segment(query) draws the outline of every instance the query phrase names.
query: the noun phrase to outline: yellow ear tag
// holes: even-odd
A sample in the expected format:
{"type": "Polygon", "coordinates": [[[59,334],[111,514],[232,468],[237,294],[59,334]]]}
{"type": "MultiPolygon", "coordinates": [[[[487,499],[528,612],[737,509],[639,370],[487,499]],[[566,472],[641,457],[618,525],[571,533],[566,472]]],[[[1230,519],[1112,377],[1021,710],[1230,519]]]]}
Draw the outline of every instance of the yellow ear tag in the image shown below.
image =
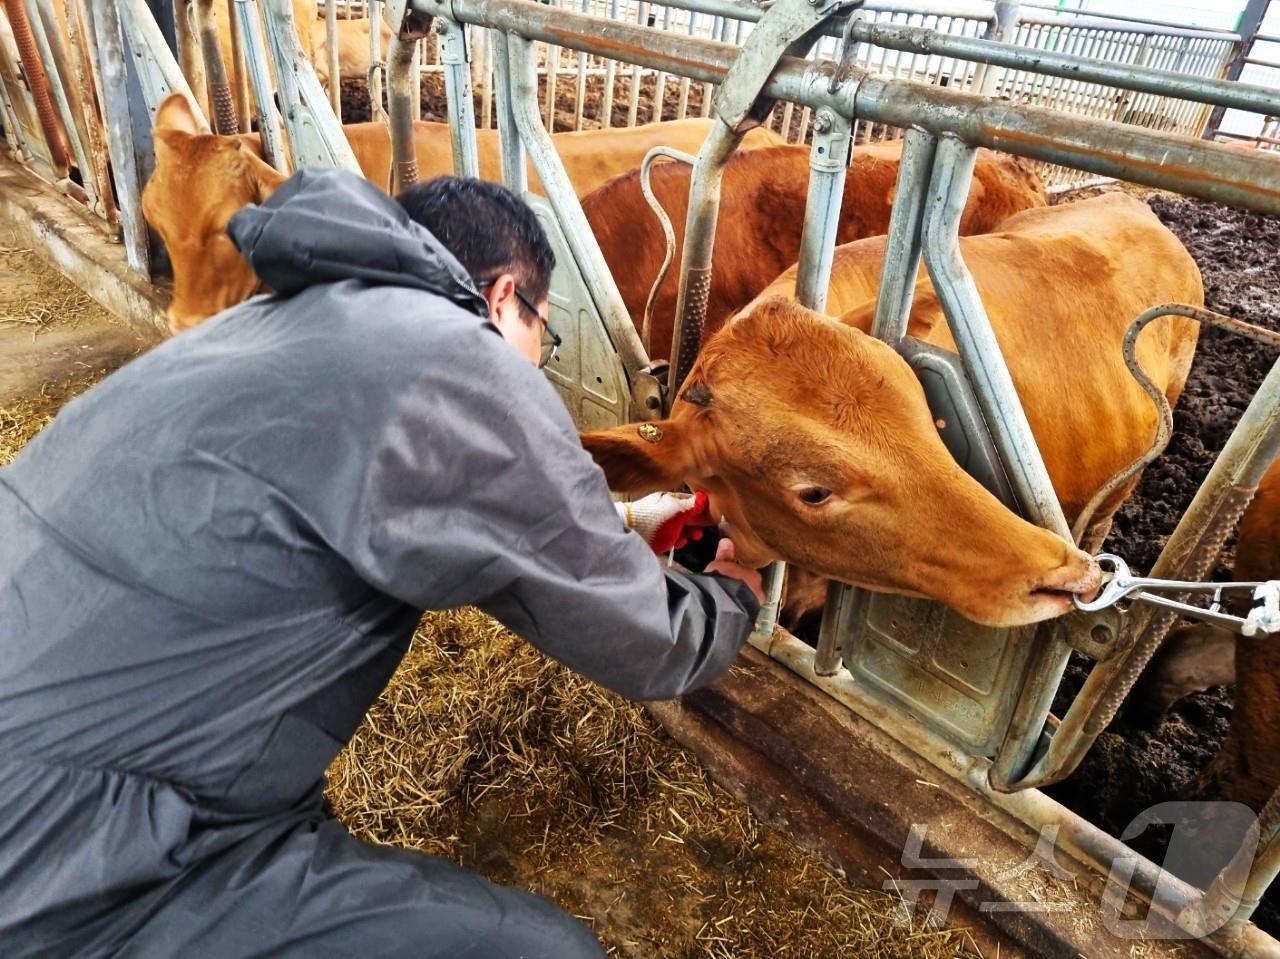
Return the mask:
{"type": "Polygon", "coordinates": [[[652,443],[657,443],[661,441],[663,437],[663,431],[657,426],[651,423],[643,423],[638,428],[638,432],[641,438],[646,441],[652,443]]]}

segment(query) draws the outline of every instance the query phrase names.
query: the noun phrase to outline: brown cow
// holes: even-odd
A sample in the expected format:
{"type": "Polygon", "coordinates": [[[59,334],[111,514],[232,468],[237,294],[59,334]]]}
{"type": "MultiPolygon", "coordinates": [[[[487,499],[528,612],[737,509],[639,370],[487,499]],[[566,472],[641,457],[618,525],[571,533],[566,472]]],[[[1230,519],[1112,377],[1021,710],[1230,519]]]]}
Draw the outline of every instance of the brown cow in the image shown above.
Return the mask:
{"type": "MultiPolygon", "coordinates": [[[[157,112],[153,133],[157,165],[143,193],[143,215],[165,242],[174,268],[174,296],[168,312],[172,330],[184,329],[244,299],[258,289],[258,280],[225,235],[225,225],[234,212],[249,203],[261,203],[284,178],[261,158],[258,136],[224,137],[200,133],[186,98],[176,95],[166,99],[157,112]]],[[[663,143],[696,150],[711,122],[700,118],[637,127],[555,134],[554,141],[568,174],[581,194],[639,162],[651,147],[663,143]]],[[[364,175],[386,188],[392,150],[386,126],[373,122],[343,127],[364,175]]],[[[447,124],[415,123],[415,145],[422,179],[453,171],[447,124]]],[[[481,177],[500,179],[496,130],[477,131],[481,177]]],[[[753,130],[752,143],[775,143],[776,133],[753,130]]]]}
{"type": "MultiPolygon", "coordinates": [[[[798,259],[810,170],[808,146],[783,145],[733,156],[725,170],[707,318],[707,332],[712,332],[798,259]]],[[[584,209],[632,318],[640,329],[647,297],[667,249],[659,222],[642,196],[638,170],[622,176],[583,199],[584,209]]],[[[891,141],[857,148],[845,185],[837,243],[887,233],[902,141],[891,141]]],[[[1042,181],[1015,158],[980,149],[973,185],[960,228],[964,234],[985,232],[1006,217],[1021,210],[1047,204],[1042,181]]],[[[654,192],[670,216],[676,232],[677,248],[672,268],[655,300],[648,346],[652,358],[668,357],[673,327],[691,169],[681,162],[655,166],[651,178],[654,192]]]]}
{"type": "MultiPolygon", "coordinates": [[[[773,296],[757,300],[708,341],[659,434],[629,426],[582,437],[615,490],[635,493],[685,484],[709,493],[713,514],[727,517],[741,560],[756,566],[778,557],[824,576],[873,589],[938,599],[974,621],[998,625],[1029,623],[1068,611],[1068,591],[1087,591],[1099,578],[1084,553],[1015,516],[958,467],[942,444],[918,382],[898,353],[867,335],[874,299],[844,313],[837,322],[773,296]]],[[[1118,193],[1066,205],[1025,211],[1008,219],[997,234],[962,238],[961,245],[1067,514],[1072,516],[1112,472],[1144,451],[1154,431],[1155,411],[1124,365],[1120,347],[1130,320],[1154,303],[1203,301],[1201,277],[1188,252],[1144,204],[1118,193]]],[[[1176,399],[1188,371],[1199,329],[1183,318],[1164,318],[1150,325],[1139,340],[1139,358],[1154,381],[1176,399]]],[[[909,332],[941,347],[953,346],[930,282],[922,277],[915,292],[909,332]]],[[[865,290],[876,286],[886,240],[877,236],[838,249],[834,274],[859,273],[865,290]]]]}
{"type": "MultiPolygon", "coordinates": [[[[367,77],[371,65],[370,54],[370,20],[365,18],[351,20],[341,19],[337,20],[339,71],[340,79],[363,79],[367,77]]],[[[327,29],[324,21],[317,21],[311,28],[315,71],[321,83],[327,87],[329,78],[329,66],[327,52],[327,29]]],[[[391,30],[380,20],[381,49],[385,57],[393,36],[391,30]]]]}

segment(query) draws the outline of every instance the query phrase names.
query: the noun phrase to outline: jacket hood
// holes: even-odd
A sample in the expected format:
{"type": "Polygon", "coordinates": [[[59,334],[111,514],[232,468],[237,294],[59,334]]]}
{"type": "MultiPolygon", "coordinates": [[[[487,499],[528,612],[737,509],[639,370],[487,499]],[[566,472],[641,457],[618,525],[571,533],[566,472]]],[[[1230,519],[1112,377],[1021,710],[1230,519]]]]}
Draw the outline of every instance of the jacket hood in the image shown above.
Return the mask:
{"type": "Polygon", "coordinates": [[[262,206],[249,205],[233,215],[226,230],[241,254],[247,259],[261,280],[276,292],[288,296],[311,286],[355,279],[374,284],[415,288],[436,294],[475,314],[487,317],[487,306],[464,268],[427,229],[411,221],[401,206],[365,179],[351,172],[329,169],[304,169],[289,177],[262,206]]]}

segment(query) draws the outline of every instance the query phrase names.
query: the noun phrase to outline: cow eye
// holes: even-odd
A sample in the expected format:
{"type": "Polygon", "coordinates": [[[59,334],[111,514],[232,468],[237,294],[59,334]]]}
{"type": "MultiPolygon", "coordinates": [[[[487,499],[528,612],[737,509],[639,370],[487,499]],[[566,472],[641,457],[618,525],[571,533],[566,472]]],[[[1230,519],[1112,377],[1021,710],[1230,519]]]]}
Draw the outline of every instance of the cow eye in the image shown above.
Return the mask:
{"type": "Polygon", "coordinates": [[[812,506],[820,505],[825,502],[831,497],[832,493],[830,489],[822,487],[809,487],[802,490],[799,495],[801,500],[806,504],[812,506]]]}

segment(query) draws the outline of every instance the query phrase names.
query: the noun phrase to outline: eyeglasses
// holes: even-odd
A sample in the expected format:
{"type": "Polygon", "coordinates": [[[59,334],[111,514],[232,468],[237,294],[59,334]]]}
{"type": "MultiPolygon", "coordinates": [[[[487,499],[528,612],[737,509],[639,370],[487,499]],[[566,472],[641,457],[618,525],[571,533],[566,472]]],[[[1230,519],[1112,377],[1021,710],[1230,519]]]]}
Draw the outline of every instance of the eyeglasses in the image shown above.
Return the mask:
{"type": "MultiPolygon", "coordinates": [[[[543,329],[543,334],[538,368],[543,369],[555,358],[562,343],[562,339],[549,324],[548,318],[542,315],[537,308],[518,287],[514,286],[513,291],[518,303],[541,322],[543,329]]],[[[477,288],[481,289],[491,286],[497,282],[497,278],[477,281],[477,288]]]]}

